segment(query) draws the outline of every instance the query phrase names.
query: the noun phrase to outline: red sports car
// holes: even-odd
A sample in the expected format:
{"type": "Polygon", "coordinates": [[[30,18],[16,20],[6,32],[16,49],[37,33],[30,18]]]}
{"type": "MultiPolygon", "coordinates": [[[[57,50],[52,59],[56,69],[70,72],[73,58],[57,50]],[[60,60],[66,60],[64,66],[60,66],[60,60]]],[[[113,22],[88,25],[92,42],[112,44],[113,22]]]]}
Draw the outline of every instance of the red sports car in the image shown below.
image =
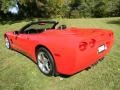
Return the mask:
{"type": "Polygon", "coordinates": [[[16,50],[23,53],[31,58],[38,66],[41,72],[45,74],[46,75],[53,76],[57,74],[71,75],[76,73],[90,66],[98,61],[104,57],[110,50],[113,44],[114,38],[113,32],[110,30],[96,29],[86,28],[74,28],[76,27],[67,28],[66,25],[62,25],[56,28],[56,25],[59,23],[55,21],[40,21],[38,22],[33,22],[25,26],[19,31],[10,32],[6,32],[4,36],[5,38],[5,44],[7,48],[16,50]]]}

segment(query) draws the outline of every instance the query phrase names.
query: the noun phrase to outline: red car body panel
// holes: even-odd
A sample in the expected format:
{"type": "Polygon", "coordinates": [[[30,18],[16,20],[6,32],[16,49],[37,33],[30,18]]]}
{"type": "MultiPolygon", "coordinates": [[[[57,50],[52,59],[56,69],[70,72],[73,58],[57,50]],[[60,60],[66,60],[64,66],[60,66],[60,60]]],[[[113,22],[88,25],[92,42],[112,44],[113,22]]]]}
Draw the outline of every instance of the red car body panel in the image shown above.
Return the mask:
{"type": "Polygon", "coordinates": [[[12,48],[17,50],[26,54],[30,57],[37,63],[36,57],[35,50],[38,45],[46,47],[51,53],[55,61],[56,67],[56,71],[61,74],[71,75],[80,71],[90,66],[95,63],[100,59],[104,57],[110,50],[113,44],[114,38],[113,32],[110,30],[96,29],[86,28],[68,28],[64,30],[55,29],[57,30],[48,30],[44,32],[35,34],[22,34],[16,35],[12,32],[8,32],[4,34],[9,38],[11,45],[12,48]],[[103,51],[99,53],[98,50],[98,49],[101,45],[105,45],[106,47],[107,48],[103,51]]]}

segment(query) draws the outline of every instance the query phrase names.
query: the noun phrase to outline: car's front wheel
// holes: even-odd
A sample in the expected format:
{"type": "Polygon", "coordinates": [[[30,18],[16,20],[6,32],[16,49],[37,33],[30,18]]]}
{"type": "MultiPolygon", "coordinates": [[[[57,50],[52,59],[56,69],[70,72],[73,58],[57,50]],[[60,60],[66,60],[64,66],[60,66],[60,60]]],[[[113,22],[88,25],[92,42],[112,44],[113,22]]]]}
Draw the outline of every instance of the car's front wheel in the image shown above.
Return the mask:
{"type": "Polygon", "coordinates": [[[5,38],[5,45],[9,50],[10,48],[10,42],[7,36],[5,38]]]}
{"type": "Polygon", "coordinates": [[[38,66],[41,72],[46,75],[50,76],[54,76],[55,72],[55,65],[54,60],[51,54],[46,48],[40,47],[37,51],[37,58],[38,66]]]}

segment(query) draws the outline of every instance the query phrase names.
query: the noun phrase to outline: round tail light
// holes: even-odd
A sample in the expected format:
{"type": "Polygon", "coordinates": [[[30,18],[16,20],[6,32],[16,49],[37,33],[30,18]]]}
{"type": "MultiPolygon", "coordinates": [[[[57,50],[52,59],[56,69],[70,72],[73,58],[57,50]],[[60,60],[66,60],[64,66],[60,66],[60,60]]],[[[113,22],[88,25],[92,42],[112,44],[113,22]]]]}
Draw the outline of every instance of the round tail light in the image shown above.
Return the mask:
{"type": "Polygon", "coordinates": [[[96,40],[95,39],[91,39],[89,43],[90,48],[91,47],[94,47],[96,42],[96,40]]]}
{"type": "Polygon", "coordinates": [[[82,51],[86,50],[87,46],[87,43],[85,42],[81,42],[79,45],[79,49],[82,51]]]}
{"type": "Polygon", "coordinates": [[[109,33],[109,36],[112,37],[113,35],[113,33],[109,33]]]}

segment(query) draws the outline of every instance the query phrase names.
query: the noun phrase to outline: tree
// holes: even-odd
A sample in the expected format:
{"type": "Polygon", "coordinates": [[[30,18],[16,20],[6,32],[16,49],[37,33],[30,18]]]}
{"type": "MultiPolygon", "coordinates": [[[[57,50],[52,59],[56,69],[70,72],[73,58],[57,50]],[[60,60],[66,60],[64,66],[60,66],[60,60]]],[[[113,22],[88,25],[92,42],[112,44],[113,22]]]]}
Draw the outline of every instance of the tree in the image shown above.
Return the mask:
{"type": "Polygon", "coordinates": [[[45,4],[46,10],[49,14],[51,17],[64,17],[68,14],[65,13],[67,13],[69,9],[68,5],[70,2],[70,0],[47,0],[47,3],[45,4]]]}
{"type": "Polygon", "coordinates": [[[18,14],[15,16],[21,18],[20,19],[24,18],[35,17],[42,17],[46,18],[55,17],[53,18],[58,17],[76,18],[83,17],[101,17],[116,16],[120,16],[120,0],[0,0],[0,18],[8,17],[8,18],[16,15],[12,15],[9,11],[10,8],[15,7],[17,6],[19,10],[18,14]]]}
{"type": "Polygon", "coordinates": [[[112,0],[107,1],[109,0],[105,1],[107,2],[106,5],[106,12],[105,10],[106,16],[120,16],[120,0],[114,0],[116,1],[112,0]]]}
{"type": "Polygon", "coordinates": [[[7,13],[9,9],[9,8],[14,7],[15,7],[16,3],[16,0],[2,0],[0,3],[1,3],[1,7],[0,10],[4,12],[5,13],[7,13]]]}

